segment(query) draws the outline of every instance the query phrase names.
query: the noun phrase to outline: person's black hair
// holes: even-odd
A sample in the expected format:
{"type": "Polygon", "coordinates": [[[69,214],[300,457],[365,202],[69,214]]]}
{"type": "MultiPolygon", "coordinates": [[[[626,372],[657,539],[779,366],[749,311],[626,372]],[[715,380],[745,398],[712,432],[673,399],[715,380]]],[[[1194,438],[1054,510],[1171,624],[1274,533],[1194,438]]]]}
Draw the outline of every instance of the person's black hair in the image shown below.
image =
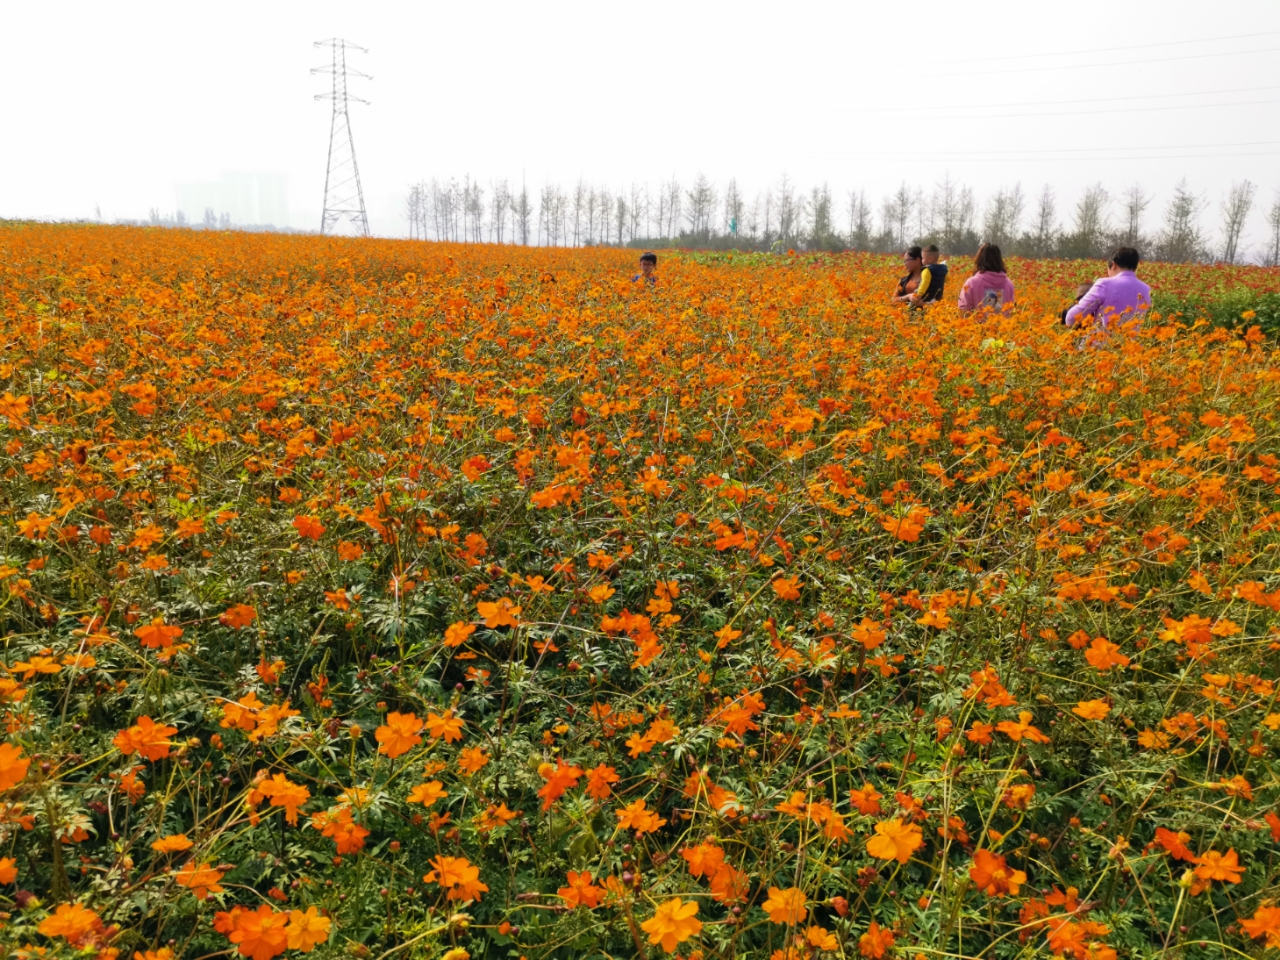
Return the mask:
{"type": "Polygon", "coordinates": [[[1123,246],[1118,248],[1112,253],[1111,261],[1119,268],[1125,270],[1136,270],[1140,262],[1139,253],[1135,248],[1123,246]]]}
{"type": "Polygon", "coordinates": [[[640,262],[650,262],[656,266],[658,261],[657,255],[652,252],[645,252],[640,258],[640,262]]]}
{"type": "Polygon", "coordinates": [[[1006,269],[999,246],[991,243],[985,243],[980,246],[975,259],[975,272],[990,272],[1005,273],[1006,269]]]}
{"type": "Polygon", "coordinates": [[[932,243],[924,248],[924,252],[935,254],[940,253],[939,247],[935,244],[932,243]]]}
{"type": "Polygon", "coordinates": [[[921,259],[922,253],[922,248],[918,245],[913,245],[908,248],[906,252],[907,256],[911,259],[921,259]]]}

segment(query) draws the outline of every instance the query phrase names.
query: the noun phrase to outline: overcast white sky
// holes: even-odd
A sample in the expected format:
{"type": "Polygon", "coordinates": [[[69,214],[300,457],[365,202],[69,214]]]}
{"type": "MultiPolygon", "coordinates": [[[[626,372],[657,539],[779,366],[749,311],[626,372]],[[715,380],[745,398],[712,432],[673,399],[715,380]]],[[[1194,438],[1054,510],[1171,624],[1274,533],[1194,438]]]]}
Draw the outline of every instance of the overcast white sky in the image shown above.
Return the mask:
{"type": "MultiPolygon", "coordinates": [[[[1029,194],[1053,183],[1065,208],[1089,182],[1101,181],[1116,192],[1138,181],[1157,195],[1152,222],[1182,176],[1210,202],[1205,225],[1216,227],[1218,202],[1234,179],[1259,184],[1258,208],[1272,204],[1280,179],[1280,4],[1272,0],[1099,0],[918,4],[839,2],[504,2],[426,3],[352,2],[14,2],[0,3],[0,90],[0,217],[145,217],[149,208],[175,209],[177,184],[217,179],[230,170],[288,175],[291,226],[312,227],[319,222],[329,129],[328,103],[312,101],[327,81],[308,72],[325,59],[311,41],[339,35],[370,49],[351,63],[374,77],[351,85],[371,106],[352,106],[352,123],[372,228],[383,235],[406,232],[400,204],[409,182],[438,175],[570,185],[580,176],[610,188],[706,172],[720,188],[733,175],[750,195],[786,173],[802,188],[826,180],[839,195],[858,186],[879,197],[904,180],[927,188],[947,173],[984,195],[1020,180],[1029,194]]],[[[1263,241],[1260,209],[1245,244],[1263,241]]]]}

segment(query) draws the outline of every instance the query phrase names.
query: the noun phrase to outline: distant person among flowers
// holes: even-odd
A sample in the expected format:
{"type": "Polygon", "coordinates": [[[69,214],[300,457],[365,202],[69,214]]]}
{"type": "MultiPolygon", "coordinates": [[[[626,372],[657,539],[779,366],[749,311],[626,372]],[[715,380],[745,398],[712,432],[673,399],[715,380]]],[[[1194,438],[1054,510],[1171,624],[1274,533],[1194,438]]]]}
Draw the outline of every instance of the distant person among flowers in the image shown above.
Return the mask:
{"type": "Polygon", "coordinates": [[[657,276],[656,277],[657,258],[656,254],[652,252],[645,252],[640,258],[640,273],[632,277],[632,282],[642,282],[651,287],[656,286],[657,276]]]}
{"type": "Polygon", "coordinates": [[[1151,289],[1147,284],[1137,278],[1135,272],[1139,262],[1139,252],[1131,247],[1120,247],[1115,250],[1108,264],[1106,276],[1095,280],[1090,289],[1065,315],[1064,322],[1069,328],[1091,317],[1096,319],[1097,326],[1104,330],[1140,319],[1151,306],[1151,289]]]}
{"type": "Polygon", "coordinates": [[[1093,281],[1078,284],[1071,306],[1064,308],[1060,314],[1060,318],[1065,324],[1067,315],[1072,308],[1077,304],[1089,293],[1093,285],[1093,281]]]}
{"type": "Polygon", "coordinates": [[[922,247],[914,245],[906,250],[903,256],[903,264],[908,272],[898,282],[894,297],[898,302],[908,302],[920,286],[923,269],[922,247]]]}
{"type": "Polygon", "coordinates": [[[938,302],[943,296],[948,269],[946,262],[939,262],[940,251],[936,244],[931,244],[923,248],[922,259],[923,263],[919,285],[910,299],[911,304],[938,302]]]}
{"type": "Polygon", "coordinates": [[[1001,310],[1015,303],[1014,286],[1007,276],[1000,249],[996,244],[984,243],[978,250],[975,260],[975,273],[964,283],[958,301],[960,312],[970,312],[981,307],[1001,310]]]}

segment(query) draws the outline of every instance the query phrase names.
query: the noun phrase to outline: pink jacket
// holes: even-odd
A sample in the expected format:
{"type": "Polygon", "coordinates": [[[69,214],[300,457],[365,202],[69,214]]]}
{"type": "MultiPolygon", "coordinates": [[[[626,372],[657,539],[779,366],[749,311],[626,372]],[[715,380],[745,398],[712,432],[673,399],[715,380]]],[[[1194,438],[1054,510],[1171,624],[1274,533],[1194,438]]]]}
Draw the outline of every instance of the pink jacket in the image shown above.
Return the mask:
{"type": "Polygon", "coordinates": [[[961,311],[969,311],[985,305],[1001,308],[1014,304],[1015,300],[1013,284],[1004,273],[992,272],[980,272],[969,278],[964,284],[960,294],[958,304],[961,311]]]}

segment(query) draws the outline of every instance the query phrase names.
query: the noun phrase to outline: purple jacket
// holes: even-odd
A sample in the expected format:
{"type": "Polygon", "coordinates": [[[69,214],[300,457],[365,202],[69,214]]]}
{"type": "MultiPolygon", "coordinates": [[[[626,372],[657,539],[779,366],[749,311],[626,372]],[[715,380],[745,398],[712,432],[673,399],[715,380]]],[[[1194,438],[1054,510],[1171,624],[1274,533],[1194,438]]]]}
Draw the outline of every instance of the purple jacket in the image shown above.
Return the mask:
{"type": "Polygon", "coordinates": [[[1101,328],[1105,329],[1113,323],[1124,323],[1139,317],[1151,307],[1151,292],[1149,286],[1137,278],[1133,271],[1125,270],[1112,277],[1106,277],[1096,280],[1087,294],[1067,312],[1065,320],[1067,326],[1073,326],[1087,317],[1096,317],[1101,328]]]}
{"type": "Polygon", "coordinates": [[[960,294],[958,304],[961,311],[969,311],[985,305],[1002,308],[1014,303],[1014,286],[1005,273],[996,272],[980,272],[969,278],[964,284],[960,294]]]}

